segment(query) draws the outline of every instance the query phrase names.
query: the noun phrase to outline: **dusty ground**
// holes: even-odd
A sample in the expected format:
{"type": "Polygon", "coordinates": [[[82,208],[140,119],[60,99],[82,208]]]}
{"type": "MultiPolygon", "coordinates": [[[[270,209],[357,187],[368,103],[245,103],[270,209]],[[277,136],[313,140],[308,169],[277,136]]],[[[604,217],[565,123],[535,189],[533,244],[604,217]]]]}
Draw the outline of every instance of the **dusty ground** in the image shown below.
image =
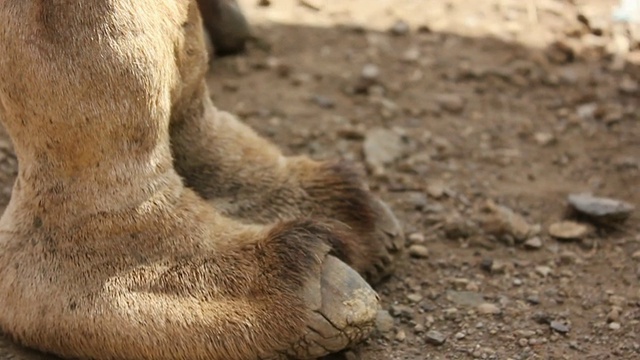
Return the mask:
{"type": "Polygon", "coordinates": [[[595,225],[581,240],[561,241],[548,236],[548,226],[565,218],[567,194],[584,191],[640,204],[640,52],[638,40],[608,21],[613,2],[591,0],[577,4],[566,1],[446,1],[392,0],[308,1],[309,7],[292,0],[273,0],[269,6],[260,7],[257,0],[241,1],[263,43],[244,56],[213,61],[211,82],[217,106],[240,114],[247,122],[292,153],[308,153],[316,157],[345,157],[367,166],[372,188],[390,202],[403,222],[416,256],[407,258],[394,278],[380,288],[386,308],[392,313],[393,325],[347,357],[363,359],[640,359],[640,210],[611,230],[595,225]],[[487,201],[507,207],[527,221],[513,229],[496,227],[496,216],[486,212],[487,201]],[[430,337],[440,335],[447,337],[444,345],[434,345],[430,337]],[[590,21],[591,29],[578,20],[579,13],[590,21]],[[373,77],[363,81],[362,71],[373,77]]]}
{"type": "MultiPolygon", "coordinates": [[[[382,319],[383,329],[365,345],[345,355],[346,359],[635,359],[640,357],[640,209],[624,223],[592,225],[574,241],[562,241],[549,236],[549,226],[567,217],[566,195],[583,191],[640,204],[640,57],[639,36],[609,22],[612,1],[494,0],[465,1],[387,0],[312,1],[274,0],[267,6],[268,1],[246,0],[241,2],[260,38],[244,56],[214,60],[210,81],[217,106],[237,113],[260,132],[284,147],[288,153],[307,153],[319,158],[344,157],[366,166],[372,188],[393,206],[404,225],[412,249],[395,276],[379,289],[391,317],[382,319]]],[[[17,165],[7,138],[0,138],[0,204],[6,204],[17,165]]]]}

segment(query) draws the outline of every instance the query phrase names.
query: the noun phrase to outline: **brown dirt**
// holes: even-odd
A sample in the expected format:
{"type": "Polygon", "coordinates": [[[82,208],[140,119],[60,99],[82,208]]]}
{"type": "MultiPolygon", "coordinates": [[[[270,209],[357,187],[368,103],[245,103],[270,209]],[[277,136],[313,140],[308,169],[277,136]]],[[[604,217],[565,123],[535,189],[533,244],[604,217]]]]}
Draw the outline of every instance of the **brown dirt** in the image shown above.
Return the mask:
{"type": "Polygon", "coordinates": [[[632,257],[640,248],[640,218],[637,211],[628,221],[609,230],[598,227],[581,241],[563,242],[550,238],[547,226],[566,217],[566,195],[583,191],[640,204],[640,142],[639,91],[632,86],[640,77],[638,41],[620,49],[614,45],[630,38],[608,21],[612,2],[591,0],[576,4],[566,1],[380,1],[309,1],[317,10],[293,0],[279,0],[260,8],[255,0],[241,1],[261,40],[272,48],[253,46],[246,56],[214,60],[210,81],[217,106],[236,113],[291,154],[306,153],[318,158],[343,157],[364,165],[363,140],[372,128],[392,129],[403,140],[396,159],[381,170],[369,171],[370,186],[395,208],[413,242],[428,247],[429,258],[407,258],[395,276],[380,289],[384,303],[394,317],[394,325],[346,357],[365,359],[632,359],[640,356],[640,260],[632,257]],[[491,235],[482,209],[489,199],[522,215],[531,226],[540,225],[541,248],[533,251],[491,235]],[[484,301],[499,306],[500,314],[480,315],[476,307],[454,302],[452,291],[470,291],[483,295],[484,301]],[[378,85],[367,88],[369,94],[354,94],[364,65],[373,64],[379,69],[378,85]],[[426,333],[432,329],[448,337],[443,346],[430,345],[426,333]],[[389,31],[399,19],[410,25],[407,35],[393,35],[389,31]],[[571,325],[567,335],[550,329],[550,319],[571,325]],[[590,30],[576,19],[582,13],[593,23],[590,30]],[[493,271],[481,267],[493,261],[493,271]]]}
{"type": "MultiPolygon", "coordinates": [[[[393,325],[344,357],[352,359],[637,359],[640,353],[640,210],[624,223],[613,227],[597,226],[579,241],[562,242],[548,236],[548,226],[566,217],[566,195],[584,191],[640,204],[640,114],[639,110],[640,52],[638,41],[607,21],[613,1],[506,0],[452,1],[389,0],[311,1],[278,0],[263,8],[255,0],[241,1],[260,39],[243,56],[213,60],[210,81],[217,106],[233,112],[292,154],[306,153],[318,158],[343,157],[364,165],[363,144],[373,128],[382,128],[391,139],[402,139],[389,164],[368,170],[371,187],[392,205],[404,225],[411,245],[427,246],[427,258],[407,257],[394,277],[379,288],[385,308],[392,310],[393,325]],[[543,244],[537,249],[528,249],[506,229],[507,236],[496,235],[485,209],[489,200],[521,214],[529,225],[527,239],[537,236],[543,244]],[[360,74],[366,64],[373,64],[380,72],[373,85],[361,83],[360,74]],[[483,315],[474,294],[496,307],[499,313],[483,315]],[[389,30],[400,19],[409,26],[408,34],[392,34],[389,30]],[[436,331],[448,338],[443,345],[432,345],[427,332],[436,331]],[[569,326],[566,334],[550,329],[552,320],[569,326]],[[591,20],[591,30],[577,20],[579,13],[591,20]]],[[[6,204],[16,171],[16,161],[7,138],[0,139],[0,204],[6,204]]]]}

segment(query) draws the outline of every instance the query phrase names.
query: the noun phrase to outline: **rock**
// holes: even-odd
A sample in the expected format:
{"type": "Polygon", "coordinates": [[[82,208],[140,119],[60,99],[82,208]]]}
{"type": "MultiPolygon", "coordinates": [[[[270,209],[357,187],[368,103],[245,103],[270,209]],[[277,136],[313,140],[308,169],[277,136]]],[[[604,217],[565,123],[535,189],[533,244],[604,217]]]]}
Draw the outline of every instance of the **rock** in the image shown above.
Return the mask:
{"type": "Polygon", "coordinates": [[[457,94],[440,94],[435,96],[435,99],[439,106],[448,111],[453,113],[457,113],[461,112],[464,108],[465,104],[463,97],[457,94]]]}
{"type": "Polygon", "coordinates": [[[485,315],[494,315],[499,314],[501,313],[501,309],[496,305],[491,303],[483,303],[479,305],[478,304],[477,309],[478,313],[485,315]]]}
{"type": "Polygon", "coordinates": [[[443,345],[446,341],[447,337],[443,334],[440,332],[433,330],[429,331],[425,334],[425,339],[428,343],[439,346],[439,345],[443,345]]]}
{"type": "Polygon", "coordinates": [[[613,330],[616,331],[614,330],[619,330],[621,328],[621,324],[617,322],[611,322],[609,325],[609,329],[613,330]]]}
{"type": "Polygon", "coordinates": [[[405,22],[401,20],[397,20],[390,29],[390,33],[396,36],[403,36],[408,34],[410,30],[410,29],[409,25],[405,22]]]}
{"type": "Polygon", "coordinates": [[[532,318],[536,323],[541,324],[550,324],[551,322],[551,320],[549,314],[540,311],[533,314],[532,318]]]}
{"type": "Polygon", "coordinates": [[[521,347],[527,347],[528,345],[528,339],[524,338],[522,338],[518,340],[518,345],[521,347]]]}
{"type": "Polygon", "coordinates": [[[563,240],[571,240],[582,239],[588,234],[590,230],[588,226],[583,224],[578,223],[573,221],[562,221],[550,225],[548,230],[550,235],[555,238],[563,240]]]}
{"type": "Polygon", "coordinates": [[[373,64],[366,64],[363,68],[361,72],[361,78],[368,80],[376,80],[379,78],[380,72],[379,67],[373,64]]]}
{"type": "Polygon", "coordinates": [[[368,131],[365,135],[365,139],[363,145],[363,150],[366,163],[371,167],[375,169],[382,168],[387,165],[400,158],[405,153],[405,146],[401,135],[394,131],[382,128],[375,128],[368,131]]]}
{"type": "Polygon", "coordinates": [[[429,206],[429,202],[426,195],[421,192],[413,191],[405,193],[405,197],[404,202],[410,205],[412,209],[419,210],[423,210],[429,206]]]}
{"type": "Polygon", "coordinates": [[[447,238],[455,240],[462,238],[467,238],[471,237],[476,234],[478,230],[476,225],[468,218],[464,217],[457,213],[452,213],[445,218],[443,226],[443,230],[447,238]]]}
{"type": "Polygon", "coordinates": [[[629,218],[629,217],[635,208],[633,205],[626,202],[610,198],[596,197],[589,194],[570,194],[568,198],[569,205],[576,211],[581,214],[585,215],[596,220],[609,221],[623,221],[629,218]]]}
{"type": "Polygon", "coordinates": [[[532,330],[517,330],[516,333],[519,337],[530,338],[534,337],[536,334],[536,332],[532,330]]]}
{"type": "Polygon", "coordinates": [[[387,333],[393,330],[394,326],[394,320],[392,316],[390,315],[388,311],[384,310],[380,310],[377,314],[376,321],[376,327],[379,332],[383,333],[387,333]]]}
{"type": "Polygon", "coordinates": [[[373,87],[379,83],[379,79],[380,71],[377,65],[371,64],[366,64],[363,68],[361,72],[360,76],[357,82],[354,87],[354,91],[359,94],[364,94],[369,93],[369,89],[373,87]]]}
{"type": "Polygon", "coordinates": [[[546,266],[536,266],[535,268],[535,272],[544,277],[546,277],[552,273],[552,269],[550,267],[546,266]]]}
{"type": "Polygon", "coordinates": [[[563,322],[557,321],[551,321],[549,325],[551,329],[559,333],[564,334],[568,333],[570,330],[570,326],[567,324],[563,322]]]}
{"type": "Polygon", "coordinates": [[[547,49],[547,56],[550,61],[559,64],[565,64],[574,61],[576,56],[575,51],[570,44],[564,41],[558,40],[550,45],[547,49]]]}
{"type": "Polygon", "coordinates": [[[406,334],[403,330],[399,330],[396,335],[395,339],[400,342],[404,342],[402,341],[406,340],[406,334]]]}
{"type": "Polygon", "coordinates": [[[526,300],[527,302],[532,305],[536,305],[540,304],[540,299],[538,295],[531,295],[526,298],[526,300]]]}
{"type": "Polygon", "coordinates": [[[445,319],[448,320],[457,320],[459,317],[460,313],[458,309],[454,307],[450,308],[448,308],[443,310],[443,314],[445,319]]]}
{"type": "Polygon", "coordinates": [[[640,260],[640,250],[636,251],[632,254],[632,259],[639,260],[640,260]]]}
{"type": "Polygon", "coordinates": [[[485,302],[482,294],[476,292],[464,291],[457,291],[449,290],[446,294],[447,299],[458,306],[477,307],[485,302]]]}
{"type": "Polygon", "coordinates": [[[483,229],[488,233],[504,240],[508,240],[504,237],[511,237],[518,242],[524,242],[532,232],[532,226],[520,215],[505,206],[498,205],[490,201],[486,205],[485,209],[488,214],[484,217],[482,225],[483,229]]]}
{"type": "Polygon", "coordinates": [[[419,294],[409,294],[408,296],[407,294],[407,298],[410,302],[414,303],[417,303],[421,301],[423,298],[423,296],[419,294]]]}
{"type": "Polygon", "coordinates": [[[409,247],[408,251],[410,256],[416,258],[427,258],[429,255],[429,251],[427,247],[423,245],[415,244],[409,247]]]}
{"type": "Polygon", "coordinates": [[[425,242],[425,238],[424,234],[417,232],[418,233],[413,233],[409,235],[407,239],[410,244],[421,244],[425,242]]]}
{"type": "Polygon", "coordinates": [[[553,134],[542,132],[538,132],[534,134],[534,139],[538,145],[543,146],[547,146],[553,144],[556,140],[555,136],[553,134]]]}
{"type": "Polygon", "coordinates": [[[524,246],[529,249],[540,249],[542,246],[542,242],[541,238],[536,236],[531,238],[526,241],[525,240],[524,246]]]}
{"type": "Polygon", "coordinates": [[[402,305],[392,305],[390,308],[390,313],[393,317],[400,318],[412,319],[414,315],[413,310],[411,307],[402,305]]]}
{"type": "Polygon", "coordinates": [[[421,55],[419,49],[415,47],[414,47],[407,49],[402,56],[402,60],[408,63],[415,63],[419,60],[421,55]]]}
{"type": "Polygon", "coordinates": [[[576,109],[576,113],[581,119],[585,120],[589,120],[594,119],[599,107],[597,103],[585,103],[585,104],[578,105],[576,109]]]}
{"type": "Polygon", "coordinates": [[[426,191],[428,195],[436,199],[440,199],[441,198],[446,194],[447,190],[445,185],[443,181],[437,180],[432,180],[427,186],[426,191]]]}
{"type": "Polygon", "coordinates": [[[620,83],[619,88],[620,92],[627,94],[634,94],[638,91],[640,87],[639,83],[630,77],[625,75],[620,83]]]}
{"type": "Polygon", "coordinates": [[[314,95],[311,97],[311,101],[320,107],[326,109],[334,108],[335,106],[335,101],[325,96],[319,95],[314,95]]]}
{"type": "Polygon", "coordinates": [[[607,321],[610,322],[615,322],[619,321],[620,317],[620,314],[622,310],[621,308],[617,306],[613,306],[611,311],[607,314],[607,321]]]}
{"type": "Polygon", "coordinates": [[[494,265],[494,260],[490,258],[483,258],[480,263],[480,268],[485,271],[490,272],[492,271],[493,263],[494,265]]]}

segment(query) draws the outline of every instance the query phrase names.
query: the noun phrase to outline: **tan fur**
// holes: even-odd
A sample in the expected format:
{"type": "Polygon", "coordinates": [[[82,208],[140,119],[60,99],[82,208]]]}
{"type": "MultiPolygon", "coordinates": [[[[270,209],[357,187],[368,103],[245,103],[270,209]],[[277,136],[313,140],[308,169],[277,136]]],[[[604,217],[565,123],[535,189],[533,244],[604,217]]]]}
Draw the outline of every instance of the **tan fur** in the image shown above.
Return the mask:
{"type": "Polygon", "coordinates": [[[191,103],[183,104],[172,111],[171,139],[176,169],[184,177],[186,185],[195,190],[222,212],[243,222],[267,224],[275,221],[306,217],[340,222],[349,228],[351,242],[345,245],[342,258],[369,279],[375,281],[380,280],[381,269],[374,267],[387,250],[384,243],[374,239],[376,217],[371,204],[375,201],[355,172],[345,164],[314,161],[306,157],[285,157],[278,148],[257,134],[230,114],[216,109],[209,98],[206,87],[202,83],[199,95],[193,98],[191,103]]]}
{"type": "Polygon", "coordinates": [[[383,245],[371,241],[375,218],[370,204],[371,198],[353,172],[339,164],[313,162],[306,158],[284,158],[279,150],[228,114],[217,110],[211,102],[204,82],[207,61],[198,9],[195,0],[1,0],[0,9],[0,117],[12,139],[19,162],[19,171],[10,202],[0,222],[0,330],[22,345],[68,358],[123,359],[258,359],[276,355],[298,340],[309,313],[301,293],[308,282],[318,281],[320,265],[330,250],[365,274],[373,267],[383,245]],[[305,217],[337,222],[330,228],[309,220],[294,220],[305,217]]]}

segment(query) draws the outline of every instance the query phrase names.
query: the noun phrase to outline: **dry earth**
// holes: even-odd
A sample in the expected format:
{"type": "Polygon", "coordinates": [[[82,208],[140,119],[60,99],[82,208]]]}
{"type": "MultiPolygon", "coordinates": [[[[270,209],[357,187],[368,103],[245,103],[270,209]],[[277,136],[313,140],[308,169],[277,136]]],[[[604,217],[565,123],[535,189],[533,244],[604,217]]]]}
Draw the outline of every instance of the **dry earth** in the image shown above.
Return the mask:
{"type": "MultiPolygon", "coordinates": [[[[610,22],[613,1],[505,0],[352,0],[346,1],[240,0],[258,35],[246,55],[213,60],[210,81],[217,106],[235,113],[291,153],[306,153],[318,158],[342,157],[363,165],[373,189],[394,207],[408,234],[409,254],[394,277],[379,288],[388,314],[381,313],[381,331],[364,345],[341,356],[347,359],[640,359],[640,210],[632,211],[628,220],[576,217],[567,211],[567,195],[586,192],[640,205],[640,29],[610,22]],[[562,228],[552,225],[568,218],[575,221],[562,228]]],[[[7,137],[0,138],[0,205],[7,203],[17,164],[7,137]]]]}

